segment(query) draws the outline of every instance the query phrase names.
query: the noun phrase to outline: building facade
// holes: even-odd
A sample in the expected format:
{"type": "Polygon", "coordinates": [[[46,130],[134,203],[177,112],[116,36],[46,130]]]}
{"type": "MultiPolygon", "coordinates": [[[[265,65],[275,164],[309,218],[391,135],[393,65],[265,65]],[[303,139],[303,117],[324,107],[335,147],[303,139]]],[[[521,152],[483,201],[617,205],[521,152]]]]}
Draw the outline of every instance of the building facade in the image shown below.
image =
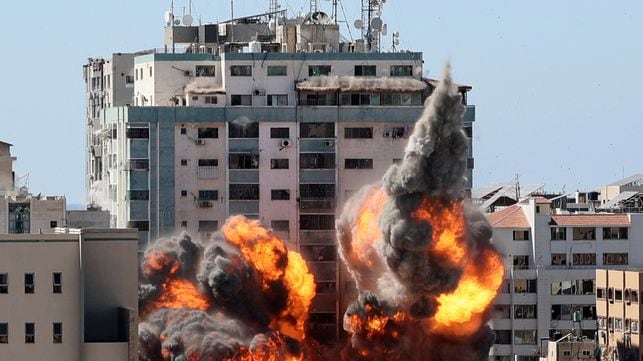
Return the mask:
{"type": "Polygon", "coordinates": [[[59,234],[0,234],[0,307],[3,311],[0,315],[0,360],[126,360],[133,361],[137,359],[138,276],[137,259],[137,230],[82,230],[58,228],[59,234]]]}
{"type": "Polygon", "coordinates": [[[487,215],[493,229],[493,242],[504,258],[506,279],[495,305],[496,315],[491,325],[496,335],[496,341],[490,352],[490,359],[498,361],[519,360],[536,360],[543,351],[539,341],[545,337],[553,341],[568,334],[595,339],[597,324],[595,273],[596,268],[619,269],[643,265],[643,214],[552,214],[549,201],[541,197],[534,197],[502,210],[487,215]]]}

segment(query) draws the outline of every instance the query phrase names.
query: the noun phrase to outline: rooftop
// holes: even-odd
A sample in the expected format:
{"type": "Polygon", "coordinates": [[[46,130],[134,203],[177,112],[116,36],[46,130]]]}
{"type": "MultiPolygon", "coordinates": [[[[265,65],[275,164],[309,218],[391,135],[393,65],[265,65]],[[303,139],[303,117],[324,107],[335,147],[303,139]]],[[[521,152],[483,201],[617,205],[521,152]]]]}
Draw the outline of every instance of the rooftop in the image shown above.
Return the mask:
{"type": "Polygon", "coordinates": [[[517,205],[513,205],[496,212],[490,213],[486,215],[488,220],[493,227],[498,228],[526,228],[530,227],[527,219],[523,212],[521,207],[517,205]]]}
{"type": "Polygon", "coordinates": [[[626,214],[575,214],[573,215],[556,215],[552,216],[551,225],[570,226],[627,226],[631,224],[629,216],[626,214]]]}
{"type": "Polygon", "coordinates": [[[611,183],[606,186],[618,186],[635,185],[639,186],[643,185],[643,173],[639,173],[612,183],[611,183]]]}

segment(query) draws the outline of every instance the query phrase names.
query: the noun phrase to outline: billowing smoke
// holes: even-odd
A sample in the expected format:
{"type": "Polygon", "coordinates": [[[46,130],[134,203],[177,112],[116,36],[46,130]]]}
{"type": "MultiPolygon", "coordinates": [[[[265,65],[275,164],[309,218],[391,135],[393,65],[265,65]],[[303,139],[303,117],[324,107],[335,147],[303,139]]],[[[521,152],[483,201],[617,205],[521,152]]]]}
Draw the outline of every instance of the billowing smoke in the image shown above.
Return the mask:
{"type": "Polygon", "coordinates": [[[311,301],[315,294],[314,280],[301,256],[287,250],[282,241],[256,221],[251,221],[239,216],[228,219],[220,234],[206,244],[197,244],[185,233],[179,237],[157,241],[146,250],[141,269],[143,280],[139,292],[139,306],[142,321],[139,325],[139,360],[151,361],[162,360],[299,360],[308,356],[302,342],[305,338],[304,330],[311,301]]]}
{"type": "Polygon", "coordinates": [[[323,92],[334,91],[375,91],[402,92],[416,92],[421,91],[427,88],[427,84],[414,78],[406,77],[369,77],[347,76],[315,76],[297,84],[297,90],[323,92]]]}
{"type": "Polygon", "coordinates": [[[426,103],[425,109],[409,139],[402,162],[387,171],[380,184],[366,187],[348,202],[338,223],[339,253],[360,290],[359,299],[348,308],[344,320],[344,329],[351,334],[351,341],[342,354],[344,360],[486,360],[493,339],[491,331],[485,324],[490,317],[489,308],[502,281],[503,269],[500,257],[490,244],[491,230],[483,215],[464,202],[465,171],[468,148],[462,125],[463,106],[460,96],[454,88],[447,66],[444,77],[426,103]]]}

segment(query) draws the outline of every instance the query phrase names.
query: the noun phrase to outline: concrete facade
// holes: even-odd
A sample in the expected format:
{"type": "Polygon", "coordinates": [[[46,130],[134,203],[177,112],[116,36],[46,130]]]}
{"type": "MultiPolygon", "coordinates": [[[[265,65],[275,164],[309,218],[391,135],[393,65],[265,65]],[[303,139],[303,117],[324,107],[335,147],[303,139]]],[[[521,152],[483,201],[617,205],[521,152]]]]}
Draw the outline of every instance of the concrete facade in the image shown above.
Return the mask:
{"type": "Polygon", "coordinates": [[[493,229],[493,243],[504,256],[506,280],[495,302],[496,316],[490,324],[496,334],[496,342],[490,351],[490,360],[535,360],[542,351],[539,340],[543,338],[554,340],[573,331],[578,336],[593,339],[596,332],[595,272],[597,268],[619,269],[643,265],[643,214],[571,214],[559,215],[551,213],[547,201],[537,196],[497,212],[487,214],[493,229]],[[580,318],[574,320],[574,313],[580,318]]]}
{"type": "Polygon", "coordinates": [[[0,306],[4,311],[0,316],[0,360],[126,360],[133,361],[137,359],[137,335],[136,331],[138,299],[137,294],[138,280],[136,230],[79,230],[58,228],[65,234],[0,234],[0,306]]]}

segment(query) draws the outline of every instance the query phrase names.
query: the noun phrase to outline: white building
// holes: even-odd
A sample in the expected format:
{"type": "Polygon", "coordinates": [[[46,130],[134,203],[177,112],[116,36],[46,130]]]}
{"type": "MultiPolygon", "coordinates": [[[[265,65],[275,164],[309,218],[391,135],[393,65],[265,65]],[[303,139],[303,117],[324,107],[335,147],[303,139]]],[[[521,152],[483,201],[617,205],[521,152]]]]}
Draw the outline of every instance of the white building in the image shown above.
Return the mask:
{"type": "Polygon", "coordinates": [[[0,332],[0,361],[34,360],[71,361],[81,360],[102,361],[137,361],[138,270],[136,230],[80,230],[58,228],[65,233],[51,234],[0,234],[0,332]]]}
{"type": "Polygon", "coordinates": [[[496,301],[496,316],[491,324],[496,334],[496,342],[490,351],[490,359],[499,361],[520,360],[537,360],[541,339],[548,338],[552,340],[576,330],[579,336],[585,336],[594,339],[596,331],[595,268],[613,268],[639,267],[643,265],[643,214],[571,214],[559,215],[551,214],[549,201],[541,197],[536,197],[487,215],[493,227],[493,243],[504,256],[506,281],[496,301]]]}

